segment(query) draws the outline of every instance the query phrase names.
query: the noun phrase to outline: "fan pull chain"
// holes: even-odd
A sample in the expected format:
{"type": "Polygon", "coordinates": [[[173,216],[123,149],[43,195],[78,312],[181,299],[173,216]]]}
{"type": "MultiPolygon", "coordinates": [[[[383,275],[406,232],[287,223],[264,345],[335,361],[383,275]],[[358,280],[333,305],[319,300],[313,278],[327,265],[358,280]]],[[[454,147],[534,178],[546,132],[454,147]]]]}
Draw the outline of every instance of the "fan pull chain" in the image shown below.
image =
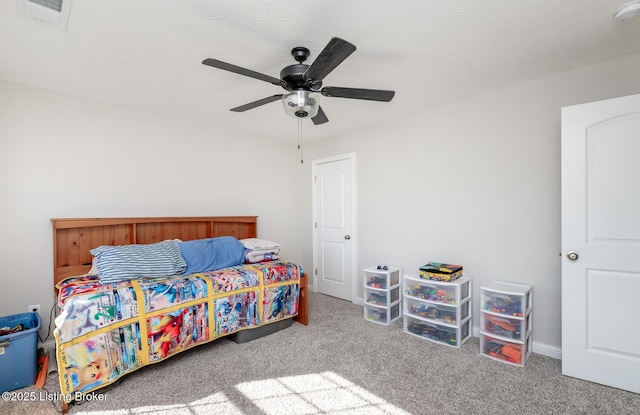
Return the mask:
{"type": "Polygon", "coordinates": [[[302,127],[302,118],[298,118],[298,148],[300,151],[301,163],[304,163],[303,156],[303,146],[302,127]]]}

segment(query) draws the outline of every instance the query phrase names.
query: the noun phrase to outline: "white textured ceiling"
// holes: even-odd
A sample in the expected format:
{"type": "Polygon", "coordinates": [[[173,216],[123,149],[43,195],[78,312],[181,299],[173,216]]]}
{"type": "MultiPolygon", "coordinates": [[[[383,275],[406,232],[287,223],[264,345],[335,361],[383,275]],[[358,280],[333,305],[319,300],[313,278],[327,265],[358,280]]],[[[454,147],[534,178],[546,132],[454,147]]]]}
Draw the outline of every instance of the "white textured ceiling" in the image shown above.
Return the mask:
{"type": "Polygon", "coordinates": [[[396,97],[389,103],[322,97],[321,104],[330,122],[316,127],[308,119],[304,125],[305,141],[343,134],[429,106],[442,104],[640,50],[640,18],[617,23],[611,15],[626,0],[350,0],[245,1],[183,0],[73,0],[67,30],[61,30],[16,14],[15,0],[1,0],[0,5],[0,79],[210,124],[213,128],[293,141],[297,139],[297,121],[286,116],[279,101],[241,113],[229,112],[230,108],[286,91],[265,82],[201,65],[204,58],[214,58],[278,78],[282,67],[295,63],[289,52],[297,45],[311,49],[310,63],[334,35],[357,45],[357,50],[324,80],[324,86],[333,86],[396,90],[396,97]]]}

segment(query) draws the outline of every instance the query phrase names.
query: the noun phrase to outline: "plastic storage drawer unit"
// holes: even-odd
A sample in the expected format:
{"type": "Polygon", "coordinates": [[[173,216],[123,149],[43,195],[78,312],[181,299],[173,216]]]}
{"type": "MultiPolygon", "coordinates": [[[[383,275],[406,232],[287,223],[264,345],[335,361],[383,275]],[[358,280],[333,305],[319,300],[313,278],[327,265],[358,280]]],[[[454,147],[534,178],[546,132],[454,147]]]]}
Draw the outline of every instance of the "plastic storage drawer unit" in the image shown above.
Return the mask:
{"type": "Polygon", "coordinates": [[[502,282],[491,282],[481,287],[481,306],[480,335],[481,355],[519,366],[524,366],[531,352],[532,336],[532,310],[533,296],[532,286],[502,282]]]}
{"type": "Polygon", "coordinates": [[[401,268],[390,266],[364,267],[363,285],[364,303],[364,318],[375,323],[388,325],[393,321],[401,317],[401,268]]]}
{"type": "Polygon", "coordinates": [[[29,386],[35,384],[37,373],[37,344],[38,338],[37,334],[40,328],[40,319],[37,313],[30,312],[0,318],[0,328],[7,328],[12,329],[21,326],[22,330],[6,335],[0,336],[0,377],[0,392],[5,392],[29,386]]]}

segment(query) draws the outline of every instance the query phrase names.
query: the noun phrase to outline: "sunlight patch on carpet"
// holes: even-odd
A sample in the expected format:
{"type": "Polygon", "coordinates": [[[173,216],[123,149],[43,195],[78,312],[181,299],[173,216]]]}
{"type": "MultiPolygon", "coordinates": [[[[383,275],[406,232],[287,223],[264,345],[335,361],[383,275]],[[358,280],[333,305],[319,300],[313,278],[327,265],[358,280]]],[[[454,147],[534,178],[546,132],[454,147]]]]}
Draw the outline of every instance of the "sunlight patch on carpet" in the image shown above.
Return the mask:
{"type": "MultiPolygon", "coordinates": [[[[409,413],[333,372],[325,372],[244,382],[234,387],[253,405],[267,415],[308,415],[319,414],[342,415],[410,415],[409,413]]],[[[218,392],[188,403],[142,406],[123,410],[81,411],[75,415],[203,415],[213,414],[242,415],[247,414],[222,392],[218,392]]]]}
{"type": "Polygon", "coordinates": [[[407,412],[391,404],[374,394],[356,385],[333,372],[302,375],[246,382],[236,385],[237,389],[255,405],[267,415],[278,415],[284,413],[291,415],[322,414],[343,415],[378,415],[409,415],[407,412]]]}

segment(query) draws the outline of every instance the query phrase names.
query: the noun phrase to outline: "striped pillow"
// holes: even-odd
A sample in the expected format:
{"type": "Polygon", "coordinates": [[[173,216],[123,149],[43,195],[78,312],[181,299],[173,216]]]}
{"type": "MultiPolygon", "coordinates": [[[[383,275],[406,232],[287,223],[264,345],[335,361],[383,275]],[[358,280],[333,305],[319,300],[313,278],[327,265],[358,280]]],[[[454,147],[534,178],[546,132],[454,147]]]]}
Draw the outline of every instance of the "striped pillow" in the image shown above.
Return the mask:
{"type": "Polygon", "coordinates": [[[101,283],[109,283],[147,277],[157,277],[177,275],[183,274],[186,268],[186,264],[176,240],[169,240],[152,244],[138,244],[118,246],[101,246],[91,250],[90,253],[96,257],[96,265],[101,283]]]}

